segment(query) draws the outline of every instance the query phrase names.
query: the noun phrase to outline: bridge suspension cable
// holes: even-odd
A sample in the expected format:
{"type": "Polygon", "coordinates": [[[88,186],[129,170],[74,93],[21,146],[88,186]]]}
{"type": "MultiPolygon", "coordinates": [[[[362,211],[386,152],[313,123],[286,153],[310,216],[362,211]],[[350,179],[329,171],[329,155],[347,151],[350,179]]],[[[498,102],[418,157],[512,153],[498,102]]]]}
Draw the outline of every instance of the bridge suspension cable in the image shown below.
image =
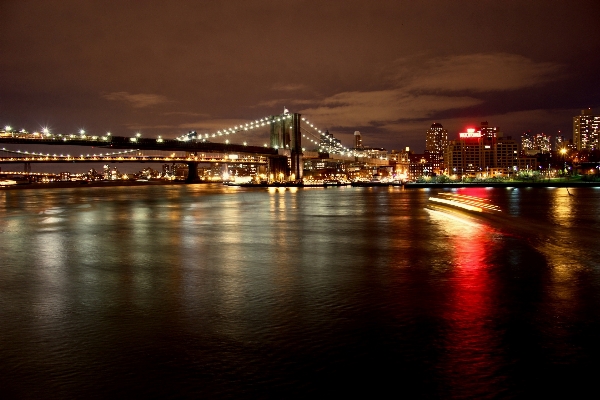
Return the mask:
{"type": "Polygon", "coordinates": [[[266,126],[270,126],[271,124],[292,118],[291,114],[281,114],[283,115],[266,117],[234,126],[211,133],[197,134],[197,131],[192,131],[177,138],[177,140],[187,141],[193,139],[202,140],[204,141],[211,138],[215,138],[229,135],[237,133],[261,128],[266,126]]]}
{"type": "Polygon", "coordinates": [[[317,127],[312,123],[303,117],[302,120],[304,122],[311,128],[319,134],[319,147],[320,151],[325,151],[329,153],[338,153],[342,154],[347,152],[348,154],[352,151],[342,145],[340,140],[336,138],[331,134],[327,131],[324,132],[317,127]]]}
{"type": "MultiPolygon", "coordinates": [[[[223,129],[210,133],[199,134],[195,131],[191,131],[177,138],[177,140],[184,141],[195,140],[206,141],[210,139],[231,135],[241,132],[268,127],[272,124],[292,118],[292,114],[285,112],[284,114],[265,117],[223,129]]],[[[327,131],[323,131],[316,126],[303,116],[301,119],[304,124],[312,129],[308,129],[301,126],[301,131],[305,132],[302,136],[318,146],[320,151],[335,153],[352,153],[352,151],[341,144],[341,141],[332,134],[327,131]]]]}

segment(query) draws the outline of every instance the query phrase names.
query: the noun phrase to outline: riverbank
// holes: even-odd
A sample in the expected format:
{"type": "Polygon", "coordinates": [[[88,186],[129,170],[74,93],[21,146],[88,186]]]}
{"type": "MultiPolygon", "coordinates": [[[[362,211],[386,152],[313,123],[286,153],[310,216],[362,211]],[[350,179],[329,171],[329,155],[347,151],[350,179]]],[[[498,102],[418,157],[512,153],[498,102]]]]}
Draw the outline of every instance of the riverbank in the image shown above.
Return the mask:
{"type": "MultiPolygon", "coordinates": [[[[352,183],[352,187],[395,187],[408,189],[429,188],[507,188],[565,187],[567,188],[574,187],[600,187],[600,182],[570,181],[545,181],[543,182],[477,182],[469,183],[465,182],[449,183],[396,183],[366,182],[352,183]]],[[[90,187],[142,186],[155,185],[187,185],[186,181],[165,181],[161,180],[151,181],[120,181],[71,182],[27,183],[20,183],[12,185],[0,186],[0,190],[39,189],[90,187]]],[[[283,187],[322,187],[351,186],[349,185],[304,184],[293,182],[295,183],[251,184],[240,184],[235,186],[250,188],[283,187]]],[[[192,184],[205,184],[211,182],[196,182],[192,184]]]]}
{"type": "Polygon", "coordinates": [[[19,183],[11,185],[0,186],[0,190],[40,189],[65,188],[71,188],[102,187],[133,186],[164,185],[182,185],[187,183],[183,181],[168,181],[164,180],[148,181],[135,181],[118,180],[114,181],[97,181],[93,182],[77,181],[72,182],[68,181],[40,183],[39,182],[29,183],[19,183]]]}
{"type": "Polygon", "coordinates": [[[408,189],[411,188],[454,188],[477,187],[506,188],[517,188],[540,187],[600,187],[600,182],[572,181],[564,180],[566,181],[549,181],[527,182],[478,182],[468,183],[464,182],[452,183],[405,183],[404,187],[408,189]]]}

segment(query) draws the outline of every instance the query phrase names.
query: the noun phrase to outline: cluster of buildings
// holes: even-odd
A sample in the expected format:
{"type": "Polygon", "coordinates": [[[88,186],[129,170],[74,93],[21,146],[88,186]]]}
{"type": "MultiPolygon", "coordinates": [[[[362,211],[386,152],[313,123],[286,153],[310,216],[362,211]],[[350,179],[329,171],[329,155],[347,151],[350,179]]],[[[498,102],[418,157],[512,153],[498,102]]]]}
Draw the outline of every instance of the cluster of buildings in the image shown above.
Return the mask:
{"type": "Polygon", "coordinates": [[[425,133],[425,152],[420,155],[407,150],[400,152],[392,152],[391,157],[396,163],[396,172],[410,181],[422,176],[446,175],[450,176],[491,177],[497,176],[508,177],[520,171],[537,171],[541,169],[547,170],[553,166],[563,165],[567,158],[572,159],[580,154],[600,151],[600,116],[594,115],[591,109],[581,110],[581,115],[573,117],[573,139],[568,140],[559,133],[552,142],[551,136],[541,133],[524,132],[519,139],[503,134],[499,127],[489,125],[487,121],[482,122],[478,128],[469,128],[464,132],[460,132],[455,140],[449,140],[447,131],[440,123],[434,123],[425,133]]]}

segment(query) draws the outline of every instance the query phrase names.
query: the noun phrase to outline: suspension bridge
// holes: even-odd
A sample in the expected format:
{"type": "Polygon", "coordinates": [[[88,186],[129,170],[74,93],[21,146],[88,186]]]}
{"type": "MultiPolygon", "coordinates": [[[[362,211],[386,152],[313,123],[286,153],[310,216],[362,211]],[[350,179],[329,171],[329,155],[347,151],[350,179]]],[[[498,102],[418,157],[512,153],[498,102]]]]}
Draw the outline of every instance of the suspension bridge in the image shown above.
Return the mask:
{"type": "Polygon", "coordinates": [[[197,169],[200,163],[224,163],[233,162],[265,165],[272,176],[283,176],[285,180],[301,181],[303,173],[303,159],[312,158],[332,158],[353,161],[359,156],[355,150],[343,146],[340,140],[328,132],[320,129],[306,118],[297,113],[291,113],[285,110],[283,114],[269,116],[253,120],[210,133],[189,132],[174,139],[142,137],[139,133],[131,137],[115,136],[109,133],[102,135],[90,135],[82,130],[77,134],[54,134],[45,128],[40,132],[14,131],[8,126],[0,134],[0,143],[50,145],[89,146],[106,150],[99,154],[82,154],[78,156],[59,154],[39,153],[1,148],[0,163],[24,163],[27,171],[31,163],[130,162],[163,162],[184,163],[188,165],[188,181],[193,182],[199,179],[197,169]],[[269,132],[269,141],[262,146],[250,145],[245,141],[238,143],[231,139],[243,132],[258,131],[269,132]]]}

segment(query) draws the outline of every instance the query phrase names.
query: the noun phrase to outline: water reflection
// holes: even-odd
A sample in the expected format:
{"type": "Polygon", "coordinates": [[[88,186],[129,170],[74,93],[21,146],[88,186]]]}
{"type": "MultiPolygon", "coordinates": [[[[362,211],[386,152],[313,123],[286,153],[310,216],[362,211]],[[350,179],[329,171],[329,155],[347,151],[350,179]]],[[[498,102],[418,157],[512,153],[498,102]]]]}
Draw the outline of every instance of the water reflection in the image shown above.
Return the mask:
{"type": "Polygon", "coordinates": [[[16,382],[29,396],[65,387],[64,397],[86,397],[92,391],[102,398],[121,393],[160,397],[205,394],[208,386],[213,397],[284,397],[290,393],[309,398],[329,384],[341,392],[403,390],[429,397],[520,397],[533,371],[563,372],[554,365],[566,366],[575,373],[585,372],[597,346],[595,336],[600,318],[600,256],[596,242],[600,211],[597,191],[578,190],[569,199],[559,190],[457,190],[462,194],[486,198],[503,209],[503,216],[492,221],[424,210],[432,191],[349,188],[266,190],[195,185],[166,187],[108,188],[67,191],[25,191],[0,198],[1,316],[0,344],[0,387],[16,382]]]}
{"type": "Polygon", "coordinates": [[[477,221],[446,213],[431,211],[432,220],[447,242],[452,256],[452,266],[447,275],[446,305],[443,314],[446,325],[441,343],[444,349],[440,367],[446,371],[451,371],[452,378],[466,382],[468,393],[475,397],[487,394],[490,387],[483,387],[477,383],[484,375],[487,379],[498,376],[498,358],[497,349],[501,347],[501,338],[491,322],[496,314],[497,295],[490,276],[490,269],[494,269],[492,255],[498,250],[499,234],[485,221],[477,221]]]}
{"type": "Polygon", "coordinates": [[[547,199],[551,205],[551,221],[555,223],[569,228],[573,226],[573,221],[574,217],[573,210],[574,201],[567,188],[550,188],[546,194],[547,199]]]}

